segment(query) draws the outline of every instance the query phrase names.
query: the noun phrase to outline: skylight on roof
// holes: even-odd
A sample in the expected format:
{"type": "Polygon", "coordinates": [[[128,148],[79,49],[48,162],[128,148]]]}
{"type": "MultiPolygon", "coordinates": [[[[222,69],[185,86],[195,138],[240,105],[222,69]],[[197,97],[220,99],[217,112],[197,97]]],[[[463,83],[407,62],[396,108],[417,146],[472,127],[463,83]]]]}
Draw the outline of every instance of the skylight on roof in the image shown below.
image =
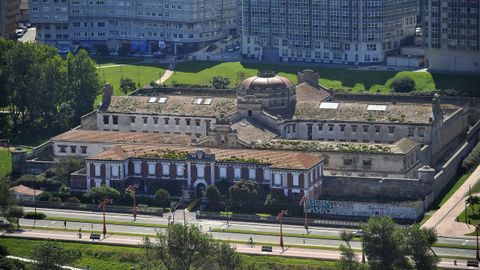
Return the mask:
{"type": "Polygon", "coordinates": [[[166,97],[160,97],[158,101],[158,103],[163,104],[165,104],[168,98],[166,97]]]}
{"type": "Polygon", "coordinates": [[[386,111],[387,105],[368,105],[367,107],[367,111],[386,111]]]}
{"type": "Polygon", "coordinates": [[[157,98],[155,97],[151,97],[148,99],[148,103],[154,103],[155,102],[157,98]]]}
{"type": "Polygon", "coordinates": [[[319,108],[322,109],[338,109],[339,103],[327,102],[321,102],[319,108]]]}
{"type": "Polygon", "coordinates": [[[202,105],[211,105],[213,100],[214,99],[209,97],[207,98],[201,97],[203,98],[194,98],[193,103],[193,104],[202,105]]]}

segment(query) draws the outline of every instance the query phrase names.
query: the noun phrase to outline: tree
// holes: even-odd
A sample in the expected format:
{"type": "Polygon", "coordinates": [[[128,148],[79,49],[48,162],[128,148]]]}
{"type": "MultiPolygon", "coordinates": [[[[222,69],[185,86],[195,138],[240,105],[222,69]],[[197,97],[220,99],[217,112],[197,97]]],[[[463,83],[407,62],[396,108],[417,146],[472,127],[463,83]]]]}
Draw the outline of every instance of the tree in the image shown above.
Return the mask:
{"type": "Polygon", "coordinates": [[[72,125],[78,123],[81,117],[93,109],[93,104],[97,96],[101,89],[101,81],[94,62],[88,55],[88,54],[85,50],[81,50],[74,56],[69,53],[66,58],[67,68],[67,94],[72,103],[73,113],[72,125]]]}
{"type": "Polygon", "coordinates": [[[429,270],[437,269],[437,264],[439,260],[431,251],[432,246],[437,240],[437,235],[434,229],[428,228],[430,229],[421,228],[420,224],[416,224],[409,226],[405,231],[404,236],[409,256],[410,254],[416,269],[429,270]]]}
{"type": "Polygon", "coordinates": [[[240,180],[230,187],[229,190],[232,206],[236,210],[248,212],[258,208],[259,198],[259,191],[257,183],[253,181],[249,180],[240,180]]]}
{"type": "Polygon", "coordinates": [[[463,161],[462,164],[462,169],[466,172],[473,171],[480,163],[480,142],[478,142],[472,150],[463,161]]]}
{"type": "MultiPolygon", "coordinates": [[[[283,194],[283,191],[271,190],[269,194],[267,195],[265,200],[264,205],[266,209],[265,210],[272,214],[274,214],[278,213],[283,209],[289,209],[292,204],[290,200],[283,194]]],[[[298,204],[294,206],[297,208],[298,204]]],[[[302,210],[303,212],[303,207],[302,210]]]]}
{"type": "Polygon", "coordinates": [[[216,180],[215,184],[219,191],[222,196],[229,196],[229,189],[231,185],[230,184],[228,180],[224,179],[221,180],[217,181],[216,180]]]}
{"type": "Polygon", "coordinates": [[[142,264],[142,269],[158,269],[179,270],[202,269],[240,269],[242,262],[241,258],[229,244],[225,243],[221,243],[213,239],[211,235],[206,233],[201,232],[199,228],[193,225],[187,226],[177,223],[168,227],[165,233],[158,233],[156,240],[152,242],[148,237],[144,239],[145,258],[142,264]]]}
{"type": "Polygon", "coordinates": [[[15,224],[15,217],[10,215],[11,214],[10,210],[14,207],[16,202],[15,197],[13,193],[10,189],[10,185],[8,180],[5,178],[0,180],[0,217],[4,217],[0,219],[0,232],[12,229],[12,224],[15,224]]]}
{"type": "Polygon", "coordinates": [[[113,188],[105,186],[107,185],[102,185],[99,187],[95,187],[91,188],[88,192],[84,194],[85,197],[91,199],[95,202],[98,202],[103,200],[107,198],[110,199],[115,200],[119,198],[120,198],[120,192],[113,188]]]}
{"type": "Polygon", "coordinates": [[[372,269],[386,270],[398,268],[399,269],[408,269],[408,263],[405,256],[405,251],[402,246],[402,235],[392,218],[388,217],[376,218],[378,217],[373,217],[368,220],[368,222],[362,226],[364,232],[363,241],[364,251],[368,259],[368,263],[372,269]]]}
{"type": "Polygon", "coordinates": [[[130,78],[121,78],[120,81],[120,89],[126,96],[129,92],[133,92],[135,89],[136,91],[136,85],[134,81],[130,78]]]}
{"type": "Polygon", "coordinates": [[[230,79],[228,77],[224,77],[218,75],[213,77],[210,83],[211,83],[213,88],[216,89],[223,89],[227,88],[230,83],[230,79]]]}
{"type": "Polygon", "coordinates": [[[216,185],[209,185],[206,190],[206,196],[208,200],[207,208],[211,211],[218,211],[222,209],[223,208],[222,199],[221,195],[216,185]]]}
{"type": "Polygon", "coordinates": [[[164,189],[158,189],[155,193],[154,198],[157,203],[162,206],[166,206],[169,204],[170,200],[170,195],[168,191],[164,189]]]}
{"type": "Polygon", "coordinates": [[[57,269],[61,269],[61,265],[62,266],[68,263],[70,264],[82,256],[77,250],[65,249],[62,243],[54,241],[46,240],[48,241],[43,241],[36,245],[33,249],[32,255],[32,259],[36,260],[40,269],[46,270],[57,269]]]}
{"type": "Polygon", "coordinates": [[[350,244],[353,238],[353,234],[352,232],[342,231],[340,235],[341,239],[346,243],[346,246],[342,244],[340,245],[341,255],[340,262],[339,262],[341,269],[346,270],[355,270],[362,269],[363,267],[358,261],[358,259],[352,248],[350,244]]]}
{"type": "MultiPolygon", "coordinates": [[[[476,214],[474,213],[475,209],[475,205],[476,205],[480,204],[480,197],[471,195],[466,199],[466,203],[471,207],[472,211],[472,215],[476,214]]],[[[464,217],[467,219],[468,219],[468,216],[464,217]]]]}
{"type": "Polygon", "coordinates": [[[17,228],[20,228],[19,219],[23,217],[25,213],[22,207],[15,206],[13,207],[12,207],[8,210],[7,215],[9,217],[14,221],[17,226],[17,228]]]}
{"type": "Polygon", "coordinates": [[[239,85],[247,78],[248,74],[247,76],[246,72],[242,71],[238,71],[236,74],[236,85],[239,85]]]}
{"type": "Polygon", "coordinates": [[[404,76],[400,76],[402,77],[398,77],[393,80],[390,86],[393,91],[396,92],[404,93],[411,92],[415,90],[415,82],[412,78],[404,76]]]}

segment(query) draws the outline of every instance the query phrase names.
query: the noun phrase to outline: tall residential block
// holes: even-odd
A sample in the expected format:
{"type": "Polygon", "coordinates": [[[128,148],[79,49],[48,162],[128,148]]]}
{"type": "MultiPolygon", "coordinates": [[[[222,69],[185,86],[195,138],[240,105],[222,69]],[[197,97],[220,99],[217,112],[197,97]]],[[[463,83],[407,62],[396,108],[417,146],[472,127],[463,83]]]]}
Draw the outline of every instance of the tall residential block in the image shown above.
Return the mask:
{"type": "Polygon", "coordinates": [[[30,19],[37,27],[37,41],[58,46],[64,44],[80,45],[84,47],[91,48],[98,44],[107,44],[110,49],[117,49],[123,44],[127,44],[134,51],[142,52],[154,51],[159,47],[165,46],[172,51],[188,51],[196,49],[201,45],[217,40],[236,31],[236,9],[235,0],[109,0],[30,0],[30,19]]]}
{"type": "Polygon", "coordinates": [[[17,22],[19,22],[20,16],[20,6],[19,8],[20,0],[0,0],[0,38],[11,38],[15,36],[16,26],[17,22]]]}
{"type": "Polygon", "coordinates": [[[424,47],[426,48],[425,59],[426,66],[431,69],[454,71],[480,72],[480,1],[476,0],[423,0],[422,4],[423,26],[423,37],[424,47]]]}
{"type": "Polygon", "coordinates": [[[239,17],[242,40],[242,53],[245,57],[276,61],[299,61],[333,63],[375,63],[384,61],[387,54],[397,51],[409,38],[414,36],[420,9],[420,0],[239,0],[239,17]]]}

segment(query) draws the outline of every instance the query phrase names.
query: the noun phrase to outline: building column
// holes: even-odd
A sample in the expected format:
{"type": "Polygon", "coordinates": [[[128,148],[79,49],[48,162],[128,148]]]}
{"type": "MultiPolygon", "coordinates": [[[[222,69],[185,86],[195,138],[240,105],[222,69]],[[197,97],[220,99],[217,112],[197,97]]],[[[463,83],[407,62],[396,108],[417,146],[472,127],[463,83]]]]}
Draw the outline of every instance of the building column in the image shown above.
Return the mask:
{"type": "Polygon", "coordinates": [[[211,168],[211,184],[214,185],[216,180],[215,175],[215,163],[212,162],[210,165],[211,166],[210,170],[211,168]]]}
{"type": "Polygon", "coordinates": [[[86,184],[87,190],[90,190],[91,186],[90,185],[90,180],[87,175],[86,180],[86,184]]]}
{"type": "Polygon", "coordinates": [[[192,185],[191,180],[192,182],[191,173],[191,162],[187,162],[187,187],[190,188],[191,188],[192,185]]]}
{"type": "Polygon", "coordinates": [[[110,187],[110,179],[108,178],[106,178],[105,181],[107,187],[110,187]]]}

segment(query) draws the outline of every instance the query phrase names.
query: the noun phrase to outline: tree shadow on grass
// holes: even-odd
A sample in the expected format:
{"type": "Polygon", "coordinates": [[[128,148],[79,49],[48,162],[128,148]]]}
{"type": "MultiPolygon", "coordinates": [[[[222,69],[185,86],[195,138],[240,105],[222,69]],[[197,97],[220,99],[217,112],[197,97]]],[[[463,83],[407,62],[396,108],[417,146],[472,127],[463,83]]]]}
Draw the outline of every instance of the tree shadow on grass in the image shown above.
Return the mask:
{"type": "Polygon", "coordinates": [[[178,63],[175,67],[175,71],[189,73],[197,73],[203,70],[211,68],[217,65],[222,64],[222,62],[206,61],[187,61],[189,62],[184,62],[178,63]]]}
{"type": "Polygon", "coordinates": [[[460,95],[465,96],[480,96],[480,88],[479,90],[480,82],[480,75],[455,74],[439,73],[431,73],[437,89],[447,90],[448,89],[455,89],[460,91],[460,95]]]}

